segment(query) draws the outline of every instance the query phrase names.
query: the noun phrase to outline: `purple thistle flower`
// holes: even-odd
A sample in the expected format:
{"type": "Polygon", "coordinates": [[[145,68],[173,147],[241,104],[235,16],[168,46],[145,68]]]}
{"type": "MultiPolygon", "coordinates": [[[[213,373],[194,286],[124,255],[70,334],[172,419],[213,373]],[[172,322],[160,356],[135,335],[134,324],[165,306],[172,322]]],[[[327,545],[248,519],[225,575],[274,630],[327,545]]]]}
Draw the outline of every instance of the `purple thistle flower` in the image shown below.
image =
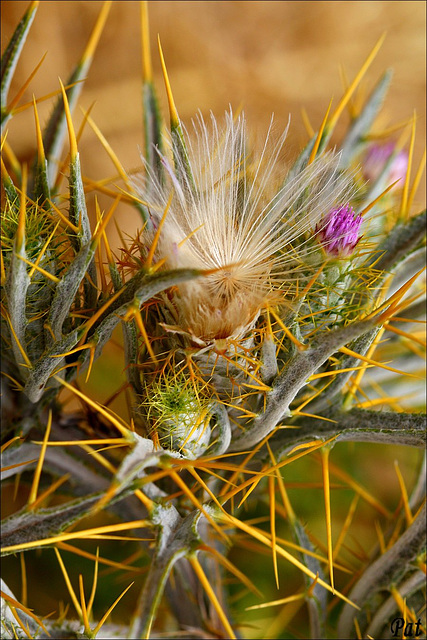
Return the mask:
{"type": "MultiPolygon", "coordinates": [[[[363,162],[363,169],[364,177],[370,181],[375,181],[380,175],[395,149],[395,145],[392,141],[384,145],[374,144],[369,147],[365,155],[363,162]]],[[[390,165],[387,178],[392,183],[398,180],[403,180],[406,174],[408,166],[408,155],[406,151],[400,150],[393,159],[390,165]]],[[[399,188],[398,184],[393,188],[399,188]]]]}
{"type": "Polygon", "coordinates": [[[342,257],[350,255],[360,240],[359,231],[362,219],[361,215],[356,215],[352,207],[348,204],[331,210],[323,219],[320,225],[316,225],[315,232],[319,240],[328,254],[342,257]]]}

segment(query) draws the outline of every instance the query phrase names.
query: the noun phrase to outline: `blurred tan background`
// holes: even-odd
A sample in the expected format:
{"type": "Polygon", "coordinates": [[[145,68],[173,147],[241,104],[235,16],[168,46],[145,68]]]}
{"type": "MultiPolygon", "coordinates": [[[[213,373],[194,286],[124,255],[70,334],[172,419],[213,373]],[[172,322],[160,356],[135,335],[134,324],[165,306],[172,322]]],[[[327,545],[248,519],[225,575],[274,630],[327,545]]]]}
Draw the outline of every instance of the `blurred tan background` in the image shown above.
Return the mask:
{"type": "MultiPolygon", "coordinates": [[[[415,168],[422,157],[425,138],[425,2],[404,1],[297,1],[149,1],[153,64],[158,92],[165,114],[167,110],[155,38],[160,35],[175,99],[181,117],[186,124],[198,109],[221,116],[230,103],[235,109],[243,105],[250,124],[263,133],[274,111],[278,131],[283,129],[292,115],[287,145],[290,159],[308,139],[301,117],[301,107],[305,107],[314,128],[318,127],[333,95],[335,106],[343,91],[338,67],[343,66],[349,79],[353,78],[371,49],[385,31],[388,35],[367,76],[366,87],[369,92],[387,67],[395,71],[384,112],[383,123],[393,124],[411,118],[414,108],[418,113],[415,168]]],[[[138,146],[142,146],[140,13],[139,2],[114,1],[79,103],[86,109],[96,100],[91,114],[127,170],[140,166],[138,146]]],[[[20,102],[44,95],[59,88],[58,75],[64,82],[80,57],[103,3],[91,1],[41,1],[10,92],[12,98],[47,50],[47,58],[20,102]]],[[[386,447],[374,451],[369,444],[358,444],[357,451],[344,442],[344,467],[394,512],[400,496],[393,463],[397,458],[408,488],[413,486],[420,459],[417,450],[386,447]]],[[[125,378],[120,348],[110,342],[95,366],[89,382],[80,381],[81,389],[103,404],[125,378]]],[[[87,126],[80,147],[84,175],[96,179],[115,175],[115,169],[91,129],[87,126]]],[[[46,573],[46,553],[27,565],[39,587],[39,610],[47,614],[58,606],[55,598],[60,587],[56,566],[46,573]],[[37,572],[39,565],[51,583],[48,587],[37,572]]],[[[34,120],[31,108],[11,121],[7,137],[20,160],[29,160],[35,149],[34,120]]],[[[322,500],[313,500],[313,491],[293,492],[289,493],[313,531],[321,540],[325,530],[322,500]]],[[[255,583],[260,584],[267,600],[278,598],[273,586],[272,563],[260,563],[246,552],[234,558],[241,570],[258,571],[255,583]]],[[[1,1],[3,50],[26,8],[27,1],[1,1]]],[[[362,506],[352,525],[352,536],[368,549],[376,540],[369,505],[362,506]]],[[[291,467],[286,479],[318,483],[317,466],[302,460],[302,466],[291,467]]],[[[142,224],[137,213],[124,205],[115,214],[121,227],[131,235],[142,224]]],[[[345,522],[348,491],[333,495],[333,512],[337,522],[345,522]]],[[[129,618],[135,591],[131,590],[131,600],[123,599],[115,613],[117,620],[129,618]]],[[[299,588],[299,575],[286,573],[286,592],[299,588]]],[[[52,101],[39,104],[40,120],[45,123],[52,108],[52,101]]],[[[15,562],[9,571],[19,590],[20,570],[15,562]]],[[[123,395],[111,407],[126,417],[123,395]]],[[[112,222],[108,230],[113,247],[119,242],[112,222]]],[[[338,141],[348,117],[344,114],[336,138],[338,141]]],[[[74,119],[77,127],[83,117],[77,108],[74,119]]],[[[101,207],[109,208],[111,201],[101,197],[101,207]]],[[[416,199],[422,204],[423,188],[416,199]]],[[[80,407],[69,403],[67,410],[80,407]]],[[[16,562],[12,556],[5,561],[16,562]]]]}
{"type": "MultiPolygon", "coordinates": [[[[332,95],[335,106],[343,91],[339,68],[343,66],[350,81],[378,39],[386,31],[387,37],[366,78],[366,91],[370,90],[386,68],[393,67],[394,75],[384,112],[383,123],[392,124],[410,118],[415,108],[418,116],[415,158],[416,167],[423,152],[425,136],[425,3],[409,1],[337,2],[313,1],[173,1],[149,2],[153,65],[159,95],[165,114],[167,110],[155,38],[160,35],[174,95],[181,118],[186,124],[199,108],[206,115],[211,108],[218,117],[231,105],[235,109],[242,104],[252,127],[264,133],[273,111],[278,132],[284,128],[292,114],[287,153],[291,158],[307,139],[300,108],[305,107],[314,128],[319,126],[332,95]]],[[[140,165],[138,145],[142,145],[140,12],[139,2],[115,1],[112,7],[79,103],[86,109],[96,100],[92,115],[127,170],[140,165]]],[[[41,1],[10,95],[14,94],[46,51],[47,56],[22,101],[31,100],[32,93],[39,97],[58,88],[58,76],[65,81],[84,47],[101,7],[101,1],[41,1]]],[[[93,179],[114,175],[115,169],[88,126],[80,146],[84,174],[93,179]]],[[[10,123],[9,139],[20,158],[28,158],[34,147],[33,115],[29,111],[10,123]]],[[[2,5],[2,38],[4,47],[27,6],[26,2],[4,1],[2,5]]],[[[127,211],[118,213],[122,225],[127,215],[130,232],[140,219],[127,211]]],[[[52,104],[42,103],[40,108],[41,121],[46,121],[52,104]]],[[[348,119],[345,113],[336,135],[338,141],[348,119]]],[[[82,119],[78,110],[75,117],[77,125],[82,119]]]]}

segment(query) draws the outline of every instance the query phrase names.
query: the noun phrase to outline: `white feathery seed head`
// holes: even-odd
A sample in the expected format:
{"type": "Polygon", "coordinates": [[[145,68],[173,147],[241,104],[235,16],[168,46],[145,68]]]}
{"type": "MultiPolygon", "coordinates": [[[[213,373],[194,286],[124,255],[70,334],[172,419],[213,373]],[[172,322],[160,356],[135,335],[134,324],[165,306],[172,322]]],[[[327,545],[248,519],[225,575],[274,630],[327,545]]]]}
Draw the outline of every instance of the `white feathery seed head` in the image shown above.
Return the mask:
{"type": "Polygon", "coordinates": [[[173,141],[168,140],[174,164],[161,155],[167,178],[163,185],[147,170],[146,186],[137,185],[138,192],[149,201],[154,230],[145,234],[145,242],[150,245],[169,201],[172,196],[155,251],[155,260],[164,260],[164,268],[219,269],[214,274],[180,285],[173,295],[172,304],[175,325],[198,345],[210,345],[216,340],[242,337],[253,325],[261,309],[279,294],[283,297],[305,270],[304,258],[313,246],[311,239],[322,218],[334,207],[349,199],[352,189],[353,179],[339,169],[339,155],[332,152],[324,154],[290,178],[280,157],[288,129],[273,143],[271,139],[272,119],[261,151],[256,158],[247,148],[246,120],[243,114],[235,118],[231,110],[225,114],[225,124],[221,129],[212,113],[209,128],[200,113],[193,123],[192,136],[184,129],[187,157],[184,161],[173,141]],[[190,168],[192,178],[188,177],[186,162],[190,168]]]}

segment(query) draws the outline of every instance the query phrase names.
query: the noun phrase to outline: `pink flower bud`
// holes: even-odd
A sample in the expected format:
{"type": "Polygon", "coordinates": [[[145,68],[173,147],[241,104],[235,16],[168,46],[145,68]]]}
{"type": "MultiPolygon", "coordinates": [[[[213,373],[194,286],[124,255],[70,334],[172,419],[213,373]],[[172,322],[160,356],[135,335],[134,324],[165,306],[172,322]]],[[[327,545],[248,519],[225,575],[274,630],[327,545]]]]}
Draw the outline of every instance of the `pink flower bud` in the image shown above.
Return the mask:
{"type": "MultiPolygon", "coordinates": [[[[363,162],[363,169],[364,177],[370,181],[375,181],[380,175],[395,149],[395,145],[392,141],[384,145],[374,144],[369,147],[365,155],[363,162]]],[[[391,163],[388,172],[387,178],[390,183],[397,181],[403,181],[407,171],[408,163],[408,156],[406,151],[402,150],[396,154],[391,163]]],[[[396,183],[395,188],[400,186],[396,183]]]]}
{"type": "Polygon", "coordinates": [[[325,217],[320,224],[316,226],[315,231],[319,240],[328,254],[342,257],[350,255],[360,240],[359,231],[362,219],[360,215],[356,215],[352,207],[348,204],[331,210],[325,217]]]}

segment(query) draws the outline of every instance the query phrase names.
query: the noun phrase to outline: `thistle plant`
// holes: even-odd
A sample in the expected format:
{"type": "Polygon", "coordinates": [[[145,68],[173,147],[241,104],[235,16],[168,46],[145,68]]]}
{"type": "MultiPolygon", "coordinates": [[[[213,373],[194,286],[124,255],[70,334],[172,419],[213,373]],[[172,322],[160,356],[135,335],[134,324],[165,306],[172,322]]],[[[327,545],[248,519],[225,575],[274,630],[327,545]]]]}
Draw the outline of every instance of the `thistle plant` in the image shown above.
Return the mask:
{"type": "Polygon", "coordinates": [[[139,173],[127,172],[87,113],[83,124],[93,128],[121,177],[121,187],[84,177],[72,115],[112,3],[104,3],[85,51],[70,78],[55,91],[53,112],[44,131],[40,126],[36,100],[17,107],[26,86],[13,99],[8,97],[12,76],[39,4],[31,2],[2,57],[2,300],[3,374],[2,471],[5,495],[14,487],[2,524],[2,553],[6,558],[2,595],[2,632],[6,638],[293,637],[327,638],[390,637],[390,626],[397,618],[400,635],[425,634],[424,582],[425,566],[425,467],[418,452],[425,447],[425,416],[421,415],[422,334],[425,213],[413,209],[426,158],[414,169],[415,117],[396,140],[374,127],[392,75],[386,71],[358,113],[352,113],[348,130],[337,149],[330,144],[336,123],[365,75],[381,43],[374,47],[355,78],[291,165],[282,160],[288,130],[276,136],[273,119],[259,149],[251,146],[251,123],[231,109],[222,117],[197,115],[186,127],[179,117],[160,45],[170,120],[168,133],[159,107],[150,60],[147,6],[142,2],[144,152],[139,173]],[[330,460],[352,442],[351,459],[359,460],[368,445],[375,455],[377,444],[411,449],[419,474],[410,494],[396,462],[400,496],[393,512],[346,470],[330,460]],[[120,344],[122,378],[113,397],[101,403],[84,390],[111,343],[120,344]],[[24,107],[34,111],[36,154],[30,166],[18,160],[8,142],[7,125],[24,107]],[[141,227],[116,250],[110,249],[106,229],[119,202],[140,211],[141,227]],[[50,583],[63,592],[54,611],[38,610],[37,598],[43,580],[32,586],[29,573],[41,557],[50,583]],[[354,542],[357,502],[368,508],[377,543],[354,542]],[[313,533],[310,513],[317,510],[318,486],[299,472],[320,471],[324,540],[313,533]],[[349,508],[340,524],[330,497],[336,479],[352,494],[349,508]],[[94,188],[113,200],[107,211],[89,211],[87,193],[94,188]],[[309,514],[291,492],[295,484],[310,498],[309,514]],[[261,565],[271,584],[262,589],[255,565],[261,565]],[[411,392],[417,397],[409,412],[401,404],[411,392]],[[241,554],[255,558],[247,576],[241,554]]]}

